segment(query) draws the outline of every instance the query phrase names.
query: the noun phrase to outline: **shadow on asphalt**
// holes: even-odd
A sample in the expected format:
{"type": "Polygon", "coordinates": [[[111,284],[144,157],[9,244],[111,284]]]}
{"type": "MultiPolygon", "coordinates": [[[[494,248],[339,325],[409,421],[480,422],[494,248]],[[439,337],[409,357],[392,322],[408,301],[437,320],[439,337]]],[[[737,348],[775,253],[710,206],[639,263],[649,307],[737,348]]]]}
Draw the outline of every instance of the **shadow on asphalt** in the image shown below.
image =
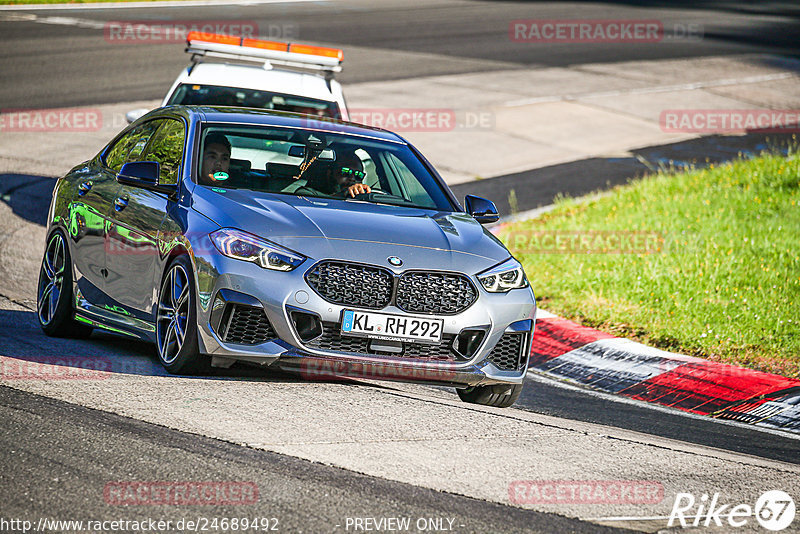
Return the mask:
{"type": "Polygon", "coordinates": [[[519,409],[550,416],[619,428],[650,435],[796,464],[800,464],[800,437],[792,433],[777,431],[765,432],[761,427],[751,427],[741,424],[728,424],[724,421],[707,417],[694,416],[678,410],[649,405],[644,402],[624,400],[609,394],[596,394],[588,388],[576,387],[564,387],[559,380],[543,378],[535,373],[527,377],[525,387],[515,407],[519,409]]]}
{"type": "Polygon", "coordinates": [[[468,193],[488,198],[496,204],[502,217],[549,205],[559,196],[576,197],[598,192],[662,170],[698,168],[730,161],[740,157],[751,157],[768,149],[785,154],[791,146],[797,147],[796,134],[790,133],[769,134],[765,133],[750,133],[736,136],[713,135],[686,141],[648,147],[631,151],[631,157],[590,158],[457,185],[450,187],[460,200],[468,193]],[[513,195],[516,199],[516,210],[512,209],[510,201],[513,195]]]}
{"type": "MultiPolygon", "coordinates": [[[[92,375],[82,370],[102,371],[99,378],[107,378],[112,374],[158,376],[172,376],[158,362],[154,344],[124,336],[106,332],[96,329],[87,340],[46,337],[40,329],[35,313],[31,311],[0,310],[0,331],[5,332],[0,343],[0,355],[17,361],[13,362],[5,361],[0,368],[0,381],[28,380],[44,378],[91,379],[92,375]],[[55,370],[45,366],[56,366],[55,370]]],[[[280,371],[237,364],[228,369],[213,369],[209,374],[192,376],[199,379],[244,379],[276,383],[315,383],[280,371]]]]}
{"type": "Polygon", "coordinates": [[[10,207],[14,214],[30,222],[43,226],[45,225],[48,211],[56,179],[52,177],[22,174],[0,174],[0,199],[10,207]]]}

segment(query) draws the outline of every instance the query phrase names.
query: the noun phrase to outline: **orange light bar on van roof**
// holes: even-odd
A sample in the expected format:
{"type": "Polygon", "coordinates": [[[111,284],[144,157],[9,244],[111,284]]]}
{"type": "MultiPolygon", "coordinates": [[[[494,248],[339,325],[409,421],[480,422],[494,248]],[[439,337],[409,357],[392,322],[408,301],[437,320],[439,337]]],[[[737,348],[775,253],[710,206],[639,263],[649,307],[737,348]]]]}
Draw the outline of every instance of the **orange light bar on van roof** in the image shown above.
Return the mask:
{"type": "Polygon", "coordinates": [[[278,51],[284,52],[288,52],[290,45],[287,43],[254,39],[243,39],[241,46],[255,48],[278,51]]]}
{"type": "Polygon", "coordinates": [[[187,43],[193,41],[201,41],[219,44],[232,45],[241,46],[241,38],[239,37],[218,34],[214,34],[196,31],[191,31],[187,36],[187,43]]]}
{"type": "Polygon", "coordinates": [[[334,58],[342,62],[343,56],[343,51],[339,49],[299,44],[290,44],[290,52],[334,58]]]}
{"type": "Polygon", "coordinates": [[[283,52],[286,52],[332,58],[336,59],[341,62],[343,59],[343,51],[340,49],[293,43],[292,44],[280,42],[255,39],[245,39],[238,37],[219,34],[213,34],[195,31],[191,31],[187,36],[187,42],[196,41],[219,44],[239,46],[283,52]]]}

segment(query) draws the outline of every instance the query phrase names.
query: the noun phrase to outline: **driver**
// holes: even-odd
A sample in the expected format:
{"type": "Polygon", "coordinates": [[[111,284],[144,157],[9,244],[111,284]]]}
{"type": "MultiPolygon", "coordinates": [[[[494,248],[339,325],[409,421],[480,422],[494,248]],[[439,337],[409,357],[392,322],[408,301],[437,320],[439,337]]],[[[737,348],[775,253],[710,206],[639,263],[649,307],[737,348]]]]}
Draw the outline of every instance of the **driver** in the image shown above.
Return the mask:
{"type": "Polygon", "coordinates": [[[206,137],[205,144],[205,149],[203,153],[201,171],[199,179],[199,184],[210,186],[217,186],[224,185],[229,177],[229,171],[231,151],[231,143],[225,135],[218,133],[211,133],[206,137]]]}
{"type": "Polygon", "coordinates": [[[373,192],[369,185],[361,183],[366,175],[361,159],[352,151],[337,153],[337,161],[327,166],[309,186],[327,195],[349,197],[353,198],[360,194],[367,194],[373,192]]]}

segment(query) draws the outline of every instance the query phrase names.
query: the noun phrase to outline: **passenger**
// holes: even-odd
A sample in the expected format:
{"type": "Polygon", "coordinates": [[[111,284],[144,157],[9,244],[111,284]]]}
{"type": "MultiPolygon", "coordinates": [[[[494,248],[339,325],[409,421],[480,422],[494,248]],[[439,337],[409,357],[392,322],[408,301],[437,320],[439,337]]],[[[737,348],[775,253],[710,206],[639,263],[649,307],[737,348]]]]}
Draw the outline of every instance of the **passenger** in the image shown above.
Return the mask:
{"type": "Polygon", "coordinates": [[[199,181],[200,185],[217,186],[224,186],[229,178],[229,173],[231,150],[231,143],[225,135],[217,133],[212,133],[207,136],[205,140],[205,148],[203,153],[201,170],[199,181]]]}

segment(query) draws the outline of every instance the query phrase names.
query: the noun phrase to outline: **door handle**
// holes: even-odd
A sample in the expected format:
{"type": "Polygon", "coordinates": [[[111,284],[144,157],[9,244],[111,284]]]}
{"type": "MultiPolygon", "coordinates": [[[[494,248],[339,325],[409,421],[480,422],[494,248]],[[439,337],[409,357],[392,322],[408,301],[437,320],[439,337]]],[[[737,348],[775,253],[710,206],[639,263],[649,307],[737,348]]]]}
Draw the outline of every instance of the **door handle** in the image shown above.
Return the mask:
{"type": "Polygon", "coordinates": [[[93,185],[93,183],[90,179],[78,185],[78,196],[82,196],[89,192],[93,185]]]}
{"type": "Polygon", "coordinates": [[[114,202],[115,211],[120,211],[124,209],[128,204],[128,198],[126,197],[118,197],[114,202]]]}

